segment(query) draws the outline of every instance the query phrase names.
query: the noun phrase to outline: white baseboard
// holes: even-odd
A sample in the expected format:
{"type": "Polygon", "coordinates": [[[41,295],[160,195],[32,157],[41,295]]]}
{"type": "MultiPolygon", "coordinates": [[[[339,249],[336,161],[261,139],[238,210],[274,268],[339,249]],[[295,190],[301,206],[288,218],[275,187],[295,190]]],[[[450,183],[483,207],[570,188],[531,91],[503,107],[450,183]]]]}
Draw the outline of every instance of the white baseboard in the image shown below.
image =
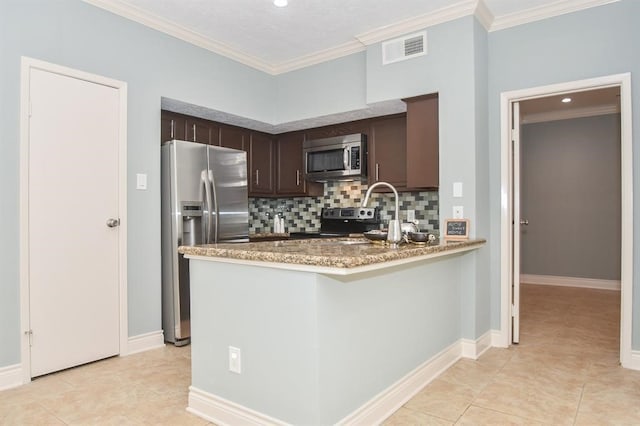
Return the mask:
{"type": "Polygon", "coordinates": [[[4,367],[0,368],[0,391],[20,386],[23,384],[23,375],[22,371],[21,364],[17,364],[4,367]]]}
{"type": "Polygon", "coordinates": [[[595,279],[575,277],[567,277],[543,275],[521,274],[520,279],[521,283],[541,285],[547,285],[569,287],[574,287],[609,290],[620,291],[621,287],[621,282],[618,280],[611,280],[595,279]]]}
{"type": "Polygon", "coordinates": [[[640,370],[640,350],[636,351],[632,351],[631,354],[631,364],[627,367],[634,370],[640,370]]]}
{"type": "Polygon", "coordinates": [[[159,348],[164,346],[164,339],[163,330],[152,332],[140,335],[129,337],[126,352],[120,354],[122,355],[129,355],[153,349],[159,348]]]}
{"type": "MultiPolygon", "coordinates": [[[[337,423],[339,425],[365,425],[380,424],[414,396],[423,388],[461,358],[469,358],[476,359],[492,346],[495,336],[500,333],[492,329],[476,340],[461,339],[428,360],[337,423]]],[[[189,394],[188,411],[205,419],[220,425],[247,424],[245,425],[284,424],[284,422],[191,386],[189,394]]]]}
{"type": "Polygon", "coordinates": [[[509,337],[503,334],[507,334],[507,332],[504,333],[500,330],[490,330],[491,338],[491,347],[508,348],[509,346],[509,337]]]}
{"type": "Polygon", "coordinates": [[[203,418],[220,426],[235,425],[286,425],[286,423],[215,395],[190,386],[187,411],[203,418]]]}
{"type": "Polygon", "coordinates": [[[381,423],[415,395],[424,387],[461,358],[462,352],[462,342],[459,340],[431,358],[359,408],[338,422],[339,425],[372,425],[381,423]]]}
{"type": "Polygon", "coordinates": [[[479,338],[475,340],[465,339],[461,339],[461,350],[463,358],[468,358],[476,360],[485,352],[492,346],[492,331],[489,331],[479,338]]]}

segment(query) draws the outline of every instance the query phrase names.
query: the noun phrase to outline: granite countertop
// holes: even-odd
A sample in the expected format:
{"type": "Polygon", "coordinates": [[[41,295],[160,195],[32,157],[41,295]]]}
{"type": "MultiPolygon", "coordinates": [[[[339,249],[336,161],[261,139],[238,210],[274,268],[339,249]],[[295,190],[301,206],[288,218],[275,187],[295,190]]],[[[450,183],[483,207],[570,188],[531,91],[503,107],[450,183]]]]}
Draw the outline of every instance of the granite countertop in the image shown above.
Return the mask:
{"type": "Polygon", "coordinates": [[[277,267],[283,269],[302,270],[342,274],[372,270],[404,263],[477,249],[487,242],[483,239],[479,239],[431,244],[401,244],[399,248],[394,249],[383,243],[372,243],[363,238],[337,238],[333,239],[317,239],[270,241],[233,244],[217,244],[179,247],[178,251],[188,257],[215,261],[277,267]]]}

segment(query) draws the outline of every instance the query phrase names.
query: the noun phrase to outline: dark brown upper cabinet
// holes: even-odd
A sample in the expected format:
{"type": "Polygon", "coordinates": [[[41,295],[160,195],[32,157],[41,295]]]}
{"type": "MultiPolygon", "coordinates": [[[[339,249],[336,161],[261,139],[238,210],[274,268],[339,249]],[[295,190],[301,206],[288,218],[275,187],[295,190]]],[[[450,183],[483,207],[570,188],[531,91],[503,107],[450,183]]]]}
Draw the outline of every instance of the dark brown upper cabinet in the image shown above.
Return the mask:
{"type": "Polygon", "coordinates": [[[219,128],[215,123],[207,120],[189,117],[186,121],[186,140],[199,143],[214,145],[219,145],[219,128]]]}
{"type": "Polygon", "coordinates": [[[225,125],[221,125],[219,135],[219,146],[240,150],[249,151],[249,131],[242,128],[225,125]]]}
{"type": "Polygon", "coordinates": [[[407,106],[407,168],[406,185],[411,188],[438,188],[439,184],[439,131],[438,94],[428,95],[405,99],[407,106]]]}
{"type": "Polygon", "coordinates": [[[161,113],[161,143],[175,139],[184,140],[186,135],[185,131],[186,129],[186,117],[178,114],[163,110],[161,113]]]}
{"type": "Polygon", "coordinates": [[[306,140],[321,139],[331,137],[360,133],[367,134],[368,136],[370,129],[370,120],[356,120],[358,121],[353,121],[310,129],[305,131],[306,140]]]}
{"type": "Polygon", "coordinates": [[[272,137],[263,133],[255,132],[250,133],[249,161],[250,173],[248,174],[249,180],[249,195],[260,195],[267,196],[274,195],[274,176],[275,172],[274,163],[274,142],[272,137]]]}
{"type": "Polygon", "coordinates": [[[305,182],[303,174],[303,144],[305,137],[304,132],[296,132],[294,133],[289,133],[278,136],[276,143],[276,171],[277,178],[276,193],[279,195],[300,196],[311,195],[322,195],[324,185],[316,182],[305,182]]]}
{"type": "MultiPolygon", "coordinates": [[[[371,121],[371,131],[368,139],[369,161],[368,181],[370,185],[377,182],[382,181],[387,182],[400,189],[407,187],[407,160],[406,137],[406,118],[404,114],[400,114],[386,118],[379,118],[371,121]]],[[[381,191],[386,191],[382,187],[381,191]]]]}

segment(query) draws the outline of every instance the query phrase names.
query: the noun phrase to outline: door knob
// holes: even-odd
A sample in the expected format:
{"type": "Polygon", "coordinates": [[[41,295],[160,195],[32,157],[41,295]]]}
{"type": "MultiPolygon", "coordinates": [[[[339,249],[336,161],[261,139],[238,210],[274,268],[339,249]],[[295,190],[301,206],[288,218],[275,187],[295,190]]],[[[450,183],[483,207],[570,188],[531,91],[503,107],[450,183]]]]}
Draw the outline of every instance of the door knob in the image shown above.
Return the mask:
{"type": "Polygon", "coordinates": [[[116,227],[120,225],[120,220],[118,219],[111,218],[107,220],[106,225],[111,228],[112,228],[116,227]]]}
{"type": "Polygon", "coordinates": [[[521,219],[520,221],[520,225],[525,225],[523,226],[529,225],[529,221],[526,219],[521,219]]]}

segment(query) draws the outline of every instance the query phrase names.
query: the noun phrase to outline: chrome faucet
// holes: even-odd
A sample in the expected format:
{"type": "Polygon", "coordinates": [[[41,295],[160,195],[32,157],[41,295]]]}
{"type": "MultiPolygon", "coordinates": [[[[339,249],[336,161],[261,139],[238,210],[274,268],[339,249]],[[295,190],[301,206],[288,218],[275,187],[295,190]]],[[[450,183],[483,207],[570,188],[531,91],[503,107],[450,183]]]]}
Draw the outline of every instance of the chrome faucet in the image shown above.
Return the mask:
{"type": "Polygon", "coordinates": [[[390,220],[388,227],[387,240],[390,244],[392,248],[397,248],[402,238],[402,234],[399,219],[399,200],[398,193],[394,186],[386,182],[381,181],[375,183],[369,187],[361,204],[361,207],[366,207],[372,191],[375,188],[379,186],[386,186],[393,191],[395,199],[395,215],[394,219],[390,220]]]}

